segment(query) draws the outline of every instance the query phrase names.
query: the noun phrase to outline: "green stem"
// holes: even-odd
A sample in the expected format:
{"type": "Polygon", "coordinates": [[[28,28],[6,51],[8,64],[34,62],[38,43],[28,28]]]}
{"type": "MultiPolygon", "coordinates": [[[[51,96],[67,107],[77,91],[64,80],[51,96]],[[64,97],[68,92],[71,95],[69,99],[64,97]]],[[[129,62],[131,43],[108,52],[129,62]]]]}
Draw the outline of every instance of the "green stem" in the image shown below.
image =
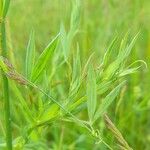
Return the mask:
{"type": "MultiPolygon", "coordinates": [[[[11,124],[10,109],[9,93],[9,86],[7,77],[3,74],[3,88],[4,98],[5,102],[4,100],[5,115],[6,131],[6,138],[7,148],[8,150],[12,150],[12,137],[11,124]]],[[[7,52],[6,39],[5,24],[4,19],[1,23],[1,39],[2,55],[5,57],[7,57],[7,52]]]]}

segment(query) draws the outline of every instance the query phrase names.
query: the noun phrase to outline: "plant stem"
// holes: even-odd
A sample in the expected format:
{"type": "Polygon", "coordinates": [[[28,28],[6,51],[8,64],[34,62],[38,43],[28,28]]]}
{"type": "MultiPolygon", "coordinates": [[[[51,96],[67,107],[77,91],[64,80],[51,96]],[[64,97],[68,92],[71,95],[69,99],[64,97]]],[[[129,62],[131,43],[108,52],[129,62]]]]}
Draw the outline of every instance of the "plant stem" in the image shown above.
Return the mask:
{"type": "MultiPolygon", "coordinates": [[[[7,77],[3,74],[3,85],[4,101],[5,115],[6,131],[6,138],[7,148],[8,150],[12,150],[12,137],[11,124],[10,109],[9,93],[9,86],[7,77]]],[[[6,38],[5,23],[4,19],[1,23],[1,41],[2,55],[5,57],[7,57],[7,53],[6,38]]]]}

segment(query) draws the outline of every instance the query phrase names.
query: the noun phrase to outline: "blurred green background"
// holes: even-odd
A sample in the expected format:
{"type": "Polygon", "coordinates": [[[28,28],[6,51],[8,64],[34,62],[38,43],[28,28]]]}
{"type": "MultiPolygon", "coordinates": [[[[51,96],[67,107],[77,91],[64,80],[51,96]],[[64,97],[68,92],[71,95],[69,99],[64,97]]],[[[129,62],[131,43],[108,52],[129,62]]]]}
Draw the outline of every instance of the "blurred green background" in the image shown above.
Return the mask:
{"type": "MultiPolygon", "coordinates": [[[[150,146],[150,80],[150,74],[149,70],[150,64],[150,0],[123,0],[125,1],[117,0],[81,0],[81,14],[79,31],[74,41],[75,45],[77,40],[80,46],[83,62],[87,59],[92,52],[96,53],[97,61],[101,61],[103,54],[115,35],[123,37],[128,31],[131,39],[140,31],[140,34],[131,55],[130,60],[133,61],[137,59],[142,59],[148,64],[148,68],[142,70],[138,73],[130,76],[127,88],[124,99],[124,105],[119,110],[116,124],[132,147],[137,150],[149,150],[150,146]]],[[[8,16],[8,20],[7,24],[8,30],[9,48],[14,54],[18,70],[23,71],[23,67],[25,58],[27,44],[31,30],[34,29],[36,37],[36,51],[40,53],[50,40],[59,32],[61,22],[65,25],[67,31],[69,28],[70,18],[72,7],[71,0],[11,0],[10,10],[8,16]]],[[[93,149],[91,148],[99,149],[99,147],[94,145],[91,139],[83,135],[78,140],[78,136],[80,133],[77,126],[75,131],[66,131],[66,136],[64,136],[64,150],[66,146],[72,150],[76,141],[76,149],[93,149]]],[[[59,137],[59,130],[60,124],[56,124],[53,128],[55,133],[55,141],[57,144],[57,140],[59,137]]],[[[112,106],[112,117],[114,111],[112,106]]],[[[68,128],[72,128],[68,124],[68,128]]]]}

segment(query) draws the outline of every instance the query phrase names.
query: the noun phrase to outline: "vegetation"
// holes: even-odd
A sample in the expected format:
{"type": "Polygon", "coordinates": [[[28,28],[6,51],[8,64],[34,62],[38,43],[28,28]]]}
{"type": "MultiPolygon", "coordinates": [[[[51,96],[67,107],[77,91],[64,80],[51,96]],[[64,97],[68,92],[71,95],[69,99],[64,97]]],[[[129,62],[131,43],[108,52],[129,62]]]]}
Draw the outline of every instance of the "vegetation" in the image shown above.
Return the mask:
{"type": "Polygon", "coordinates": [[[150,95],[149,91],[150,87],[149,81],[149,32],[150,14],[149,9],[150,5],[148,0],[141,1],[137,0],[130,1],[126,0],[124,2],[117,0],[88,0],[84,1],[78,0],[57,0],[53,1],[49,0],[28,0],[24,1],[14,0],[0,0],[0,19],[1,43],[0,69],[1,67],[0,86],[1,90],[0,97],[0,149],[5,150],[48,150],[52,149],[57,150],[87,150],[112,149],[133,150],[148,150],[150,146],[150,132],[149,127],[150,123],[149,118],[150,107],[149,103],[150,95]]]}

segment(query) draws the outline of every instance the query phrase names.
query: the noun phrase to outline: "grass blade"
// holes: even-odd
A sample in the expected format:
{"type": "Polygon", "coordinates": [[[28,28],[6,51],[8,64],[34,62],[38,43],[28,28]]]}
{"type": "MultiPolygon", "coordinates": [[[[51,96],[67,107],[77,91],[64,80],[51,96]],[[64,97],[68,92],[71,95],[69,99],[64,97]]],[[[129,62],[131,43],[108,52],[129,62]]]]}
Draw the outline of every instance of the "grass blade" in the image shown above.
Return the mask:
{"type": "Polygon", "coordinates": [[[35,42],[34,35],[34,31],[32,31],[30,35],[30,37],[27,48],[26,59],[26,65],[25,63],[26,67],[25,65],[26,71],[25,69],[27,79],[30,79],[33,68],[35,55],[35,42]]]}
{"type": "Polygon", "coordinates": [[[120,62],[126,59],[129,55],[130,54],[133,47],[139,35],[139,34],[138,32],[131,42],[125,49],[120,52],[118,56],[118,60],[120,60],[120,62]]]}
{"type": "Polygon", "coordinates": [[[114,89],[103,99],[102,103],[96,112],[96,113],[94,117],[94,121],[95,121],[102,115],[104,114],[102,113],[106,113],[105,112],[114,100],[118,95],[120,90],[125,83],[125,81],[124,81],[121,83],[114,89]]]}
{"type": "Polygon", "coordinates": [[[104,68],[107,64],[108,62],[108,60],[109,60],[114,46],[117,40],[117,35],[110,44],[105,53],[103,59],[103,61],[101,65],[103,65],[104,68]]]}
{"type": "Polygon", "coordinates": [[[44,70],[45,69],[50,57],[52,53],[55,49],[57,45],[59,34],[49,43],[49,44],[46,48],[42,53],[38,59],[37,62],[34,67],[33,70],[31,77],[31,79],[34,83],[35,82],[44,70]]]}
{"type": "Polygon", "coordinates": [[[80,86],[81,82],[81,64],[80,57],[79,46],[77,46],[77,53],[75,57],[74,56],[73,64],[72,79],[71,83],[70,84],[70,88],[69,95],[70,97],[75,95],[77,92],[80,86]]]}
{"type": "Polygon", "coordinates": [[[87,88],[86,92],[87,96],[87,105],[89,118],[91,123],[92,123],[94,115],[96,108],[97,101],[96,86],[96,79],[94,70],[92,66],[90,65],[88,72],[87,79],[87,88]]]}
{"type": "MultiPolygon", "coordinates": [[[[1,0],[0,2],[0,19],[2,19],[1,17],[2,17],[3,5],[3,1],[1,0]]],[[[1,20],[0,21],[1,23],[1,20]]]]}
{"type": "Polygon", "coordinates": [[[5,18],[7,14],[9,8],[10,2],[10,0],[4,0],[3,5],[3,18],[5,18]]]}

